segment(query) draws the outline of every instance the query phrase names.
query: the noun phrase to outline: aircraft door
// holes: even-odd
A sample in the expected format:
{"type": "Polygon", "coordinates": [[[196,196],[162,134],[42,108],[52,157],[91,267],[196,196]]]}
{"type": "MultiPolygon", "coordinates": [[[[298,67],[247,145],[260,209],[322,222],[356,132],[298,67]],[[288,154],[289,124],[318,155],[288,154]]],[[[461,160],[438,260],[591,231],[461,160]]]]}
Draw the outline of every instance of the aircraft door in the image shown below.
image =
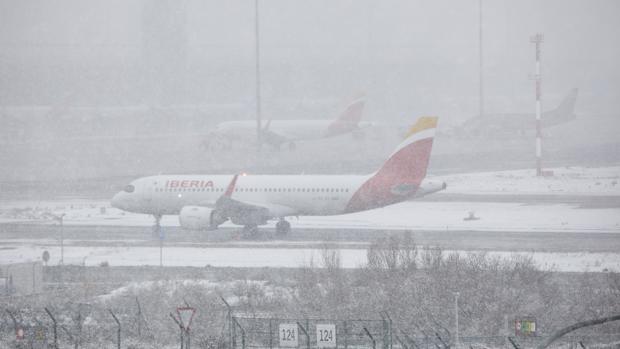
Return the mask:
{"type": "Polygon", "coordinates": [[[143,201],[145,206],[150,208],[154,208],[153,204],[154,200],[154,193],[156,186],[157,182],[149,181],[145,181],[143,184],[143,201]]]}

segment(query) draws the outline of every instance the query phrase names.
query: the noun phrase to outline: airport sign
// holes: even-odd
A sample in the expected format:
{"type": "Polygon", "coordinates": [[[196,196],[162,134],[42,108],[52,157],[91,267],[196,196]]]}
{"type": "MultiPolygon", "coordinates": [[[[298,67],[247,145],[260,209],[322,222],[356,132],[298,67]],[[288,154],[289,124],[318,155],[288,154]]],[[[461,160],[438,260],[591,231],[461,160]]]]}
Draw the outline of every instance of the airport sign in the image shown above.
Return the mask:
{"type": "Polygon", "coordinates": [[[336,335],[336,328],[335,324],[316,324],[316,340],[318,348],[337,348],[336,335]]]}
{"type": "Polygon", "coordinates": [[[279,347],[298,347],[298,325],[295,323],[283,323],[279,325],[279,347]]]}

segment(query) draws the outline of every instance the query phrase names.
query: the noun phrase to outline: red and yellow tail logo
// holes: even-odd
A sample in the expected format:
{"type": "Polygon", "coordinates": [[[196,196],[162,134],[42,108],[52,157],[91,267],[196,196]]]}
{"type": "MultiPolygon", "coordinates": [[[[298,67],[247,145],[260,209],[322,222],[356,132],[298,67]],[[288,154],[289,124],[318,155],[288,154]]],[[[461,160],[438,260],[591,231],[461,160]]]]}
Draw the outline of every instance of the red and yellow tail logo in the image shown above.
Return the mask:
{"type": "Polygon", "coordinates": [[[421,117],[408,130],[405,137],[381,168],[356,191],[347,206],[346,212],[355,212],[384,206],[402,201],[414,195],[426,175],[426,171],[429,163],[432,146],[438,119],[437,117],[421,117]]]}

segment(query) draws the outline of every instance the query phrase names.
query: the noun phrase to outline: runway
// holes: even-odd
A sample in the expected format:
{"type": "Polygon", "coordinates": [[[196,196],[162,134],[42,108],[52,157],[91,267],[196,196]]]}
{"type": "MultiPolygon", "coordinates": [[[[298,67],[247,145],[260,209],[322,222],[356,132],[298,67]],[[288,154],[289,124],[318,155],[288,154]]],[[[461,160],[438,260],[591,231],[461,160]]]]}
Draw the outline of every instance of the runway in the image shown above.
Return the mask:
{"type": "MultiPolygon", "coordinates": [[[[365,229],[323,229],[301,228],[295,229],[286,237],[274,236],[272,228],[263,228],[257,236],[250,238],[241,237],[240,228],[221,228],[216,231],[201,232],[187,231],[179,227],[163,227],[165,244],[172,246],[236,247],[260,248],[265,247],[286,248],[304,246],[320,246],[365,248],[370,242],[393,235],[401,235],[406,232],[410,233],[416,244],[454,250],[472,251],[575,252],[606,252],[617,253],[620,249],[620,234],[603,232],[528,232],[455,230],[449,231],[389,230],[365,229]]],[[[74,245],[89,246],[123,245],[128,246],[155,246],[159,244],[159,238],[152,235],[152,228],[144,226],[96,226],[90,225],[80,226],[70,225],[63,227],[64,239],[74,245]]],[[[50,245],[59,244],[60,234],[60,227],[56,225],[25,223],[27,224],[0,224],[0,244],[5,246],[19,242],[43,242],[50,245]]]]}
{"type": "MultiPolygon", "coordinates": [[[[164,266],[270,267],[299,267],[313,263],[320,265],[324,251],[328,249],[338,250],[343,268],[352,268],[364,266],[366,259],[366,248],[370,241],[394,234],[404,234],[404,231],[298,229],[285,238],[274,239],[267,233],[257,236],[255,240],[238,240],[238,229],[224,228],[211,234],[189,233],[177,228],[167,228],[163,244],[164,266]]],[[[412,237],[421,250],[431,247],[439,247],[447,253],[474,253],[485,252],[492,256],[510,258],[516,255],[530,257],[541,266],[560,271],[593,271],[620,270],[620,239],[617,234],[601,233],[546,233],[453,231],[449,232],[429,232],[411,231],[412,237]]],[[[143,265],[159,265],[159,239],[151,236],[149,227],[79,226],[68,226],[63,228],[65,263],[95,266],[105,262],[112,266],[143,265]]],[[[36,261],[46,249],[52,256],[50,264],[58,263],[60,252],[60,227],[36,224],[1,224],[0,229],[2,233],[0,264],[36,261]]]]}

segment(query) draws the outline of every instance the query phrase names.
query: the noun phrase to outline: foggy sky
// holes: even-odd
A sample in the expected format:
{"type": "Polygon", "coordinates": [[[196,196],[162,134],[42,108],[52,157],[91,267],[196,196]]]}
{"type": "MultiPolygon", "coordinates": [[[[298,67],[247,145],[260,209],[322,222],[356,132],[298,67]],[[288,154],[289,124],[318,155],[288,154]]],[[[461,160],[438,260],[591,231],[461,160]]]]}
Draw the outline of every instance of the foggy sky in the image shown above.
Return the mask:
{"type": "MultiPolygon", "coordinates": [[[[219,1],[56,1],[0,1],[0,105],[98,105],[248,103],[254,100],[254,2],[249,0],[219,1]]],[[[261,0],[260,8],[262,92],[268,112],[270,102],[281,100],[340,100],[357,91],[365,91],[369,97],[368,114],[377,118],[400,118],[418,114],[443,113],[450,119],[460,121],[477,113],[478,63],[478,1],[311,1],[261,0]]],[[[531,110],[533,103],[533,84],[529,77],[534,71],[534,49],[528,37],[537,32],[544,32],[543,57],[543,91],[550,106],[554,105],[573,87],[580,87],[579,112],[614,113],[620,106],[620,73],[616,64],[620,60],[619,23],[620,3],[616,1],[488,1],[483,1],[485,110],[501,112],[531,110]]]]}

